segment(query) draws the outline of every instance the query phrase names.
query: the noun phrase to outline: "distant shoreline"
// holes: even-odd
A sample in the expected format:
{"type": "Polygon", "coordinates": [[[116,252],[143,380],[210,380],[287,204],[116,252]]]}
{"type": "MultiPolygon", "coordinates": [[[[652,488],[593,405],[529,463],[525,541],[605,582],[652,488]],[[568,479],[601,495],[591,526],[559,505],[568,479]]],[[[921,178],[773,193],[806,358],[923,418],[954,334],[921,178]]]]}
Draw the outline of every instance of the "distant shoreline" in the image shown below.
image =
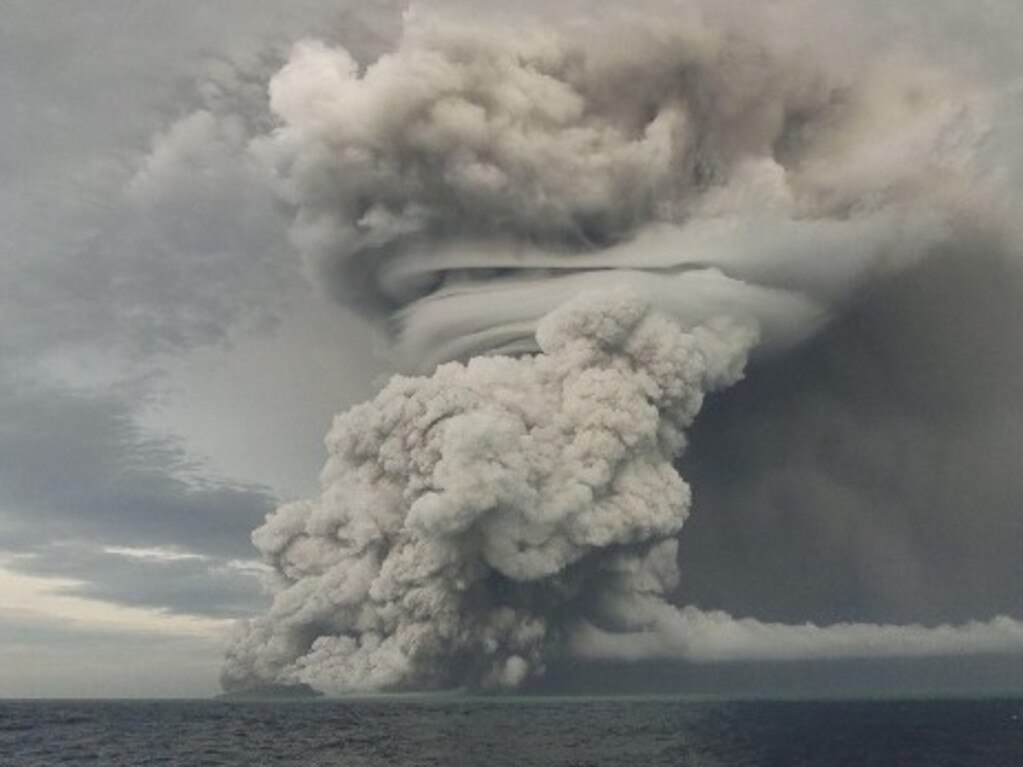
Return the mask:
{"type": "Polygon", "coordinates": [[[296,685],[273,685],[251,689],[225,692],[214,696],[214,700],[239,701],[270,700],[302,700],[320,698],[324,697],[323,693],[305,684],[296,685]]]}

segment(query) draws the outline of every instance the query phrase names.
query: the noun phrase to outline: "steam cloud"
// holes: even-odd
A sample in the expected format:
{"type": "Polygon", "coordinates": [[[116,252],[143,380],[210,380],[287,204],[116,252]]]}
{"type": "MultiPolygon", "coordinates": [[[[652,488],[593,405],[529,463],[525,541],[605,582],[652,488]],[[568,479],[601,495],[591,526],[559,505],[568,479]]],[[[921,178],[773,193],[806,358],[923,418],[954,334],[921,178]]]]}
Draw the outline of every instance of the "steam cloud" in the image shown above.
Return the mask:
{"type": "Polygon", "coordinates": [[[968,213],[976,227],[981,187],[963,174],[986,132],[984,93],[921,65],[830,66],[827,57],[768,32],[756,38],[683,4],[656,21],[619,12],[600,24],[548,18],[542,28],[520,18],[516,31],[460,13],[409,13],[398,48],[363,68],[344,50],[316,42],[301,42],[270,85],[271,105],[283,125],[256,148],[277,171],[284,196],[297,210],[291,236],[317,279],[335,296],[389,323],[400,359],[430,376],[394,378],[376,398],[338,417],[330,433],[321,499],[283,505],[252,538],[274,570],[272,608],[239,631],[223,673],[227,688],[304,682],[329,691],[462,685],[518,685],[561,654],[615,658],[680,657],[695,661],[1023,650],[1023,626],[1007,618],[957,627],[772,625],[668,603],[678,581],[676,540],[688,513],[691,493],[673,466],[706,393],[737,381],[751,352],[764,353],[810,336],[862,286],[915,263],[961,234],[968,213]]]}

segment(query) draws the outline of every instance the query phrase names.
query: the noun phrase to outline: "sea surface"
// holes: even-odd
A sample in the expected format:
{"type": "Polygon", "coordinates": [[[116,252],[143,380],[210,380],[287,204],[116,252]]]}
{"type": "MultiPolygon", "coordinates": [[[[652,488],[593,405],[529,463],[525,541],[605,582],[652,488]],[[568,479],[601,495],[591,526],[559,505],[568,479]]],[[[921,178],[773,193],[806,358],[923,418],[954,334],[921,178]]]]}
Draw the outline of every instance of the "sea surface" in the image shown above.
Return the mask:
{"type": "Polygon", "coordinates": [[[248,702],[215,701],[0,701],[0,765],[341,765],[356,767],[383,765],[637,765],[647,767],[662,765],[751,765],[853,767],[888,765],[1015,767],[1023,766],[1023,699],[833,701],[691,700],[676,698],[511,698],[436,697],[248,702]]]}

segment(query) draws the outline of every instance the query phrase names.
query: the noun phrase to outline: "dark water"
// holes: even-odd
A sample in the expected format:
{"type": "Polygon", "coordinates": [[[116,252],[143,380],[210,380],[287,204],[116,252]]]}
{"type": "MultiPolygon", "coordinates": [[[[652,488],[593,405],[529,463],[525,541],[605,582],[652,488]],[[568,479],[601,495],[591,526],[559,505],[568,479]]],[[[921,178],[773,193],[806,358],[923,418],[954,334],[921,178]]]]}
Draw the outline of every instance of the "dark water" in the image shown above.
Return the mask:
{"type": "Polygon", "coordinates": [[[344,765],[354,767],[373,765],[636,765],[752,765],[854,767],[889,765],[1016,767],[1023,765],[1023,700],[830,701],[760,701],[696,702],[666,698],[490,698],[383,699],[385,700],[232,702],[204,701],[0,702],[0,763],[7,765],[344,765]]]}

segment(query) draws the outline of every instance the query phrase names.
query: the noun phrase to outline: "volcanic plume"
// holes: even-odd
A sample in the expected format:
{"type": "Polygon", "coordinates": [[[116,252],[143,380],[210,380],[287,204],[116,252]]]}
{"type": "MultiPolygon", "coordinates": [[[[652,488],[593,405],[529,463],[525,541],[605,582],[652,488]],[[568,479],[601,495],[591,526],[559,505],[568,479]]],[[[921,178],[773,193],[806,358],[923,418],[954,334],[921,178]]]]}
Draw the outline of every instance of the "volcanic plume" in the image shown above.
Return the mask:
{"type": "Polygon", "coordinates": [[[1008,618],[956,627],[769,624],[670,604],[678,581],[677,540],[690,509],[690,491],[675,465],[706,394],[738,381],[750,355],[766,355],[810,337],[862,289],[903,270],[986,222],[984,185],[964,172],[984,138],[988,118],[984,90],[916,61],[841,62],[769,25],[739,25],[690,4],[673,4],[658,17],[611,10],[595,22],[564,15],[483,19],[464,11],[411,11],[396,49],[367,64],[324,42],[302,41],[270,85],[271,105],[281,124],[255,148],[277,174],[282,197],[296,210],[291,235],[316,283],[390,328],[398,360],[421,375],[396,377],[372,400],[338,416],[330,432],[321,498],[282,505],[252,537],[272,570],[270,611],[241,627],[224,666],[225,687],[304,683],[329,691],[456,686],[516,686],[562,656],[614,658],[676,657],[699,661],[1023,650],[1023,627],[1008,618]]]}

